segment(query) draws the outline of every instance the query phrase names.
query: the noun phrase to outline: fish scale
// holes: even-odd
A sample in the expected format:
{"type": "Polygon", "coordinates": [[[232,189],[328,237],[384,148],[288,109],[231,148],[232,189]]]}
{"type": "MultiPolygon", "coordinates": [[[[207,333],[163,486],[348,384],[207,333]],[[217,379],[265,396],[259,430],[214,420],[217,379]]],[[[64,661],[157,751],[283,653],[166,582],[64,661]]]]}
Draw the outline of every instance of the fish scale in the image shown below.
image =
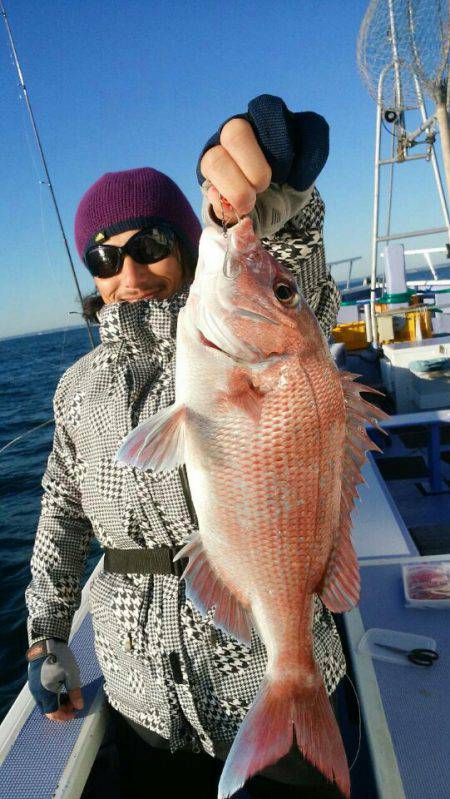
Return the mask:
{"type": "Polygon", "coordinates": [[[291,273],[260,246],[249,219],[241,220],[232,231],[228,247],[229,272],[223,275],[224,243],[218,232],[208,227],[203,231],[195,279],[177,326],[176,405],[161,412],[128,435],[117,457],[138,468],[169,469],[185,463],[200,528],[176,556],[190,559],[184,573],[186,593],[203,615],[214,608],[214,625],[249,646],[253,627],[267,650],[267,670],[228,755],[219,784],[219,799],[231,796],[252,776],[285,755],[295,741],[301,753],[349,798],[350,788],[349,772],[342,740],[313,651],[312,620],[315,593],[333,613],[349,610],[359,599],[359,570],[350,535],[351,519],[366,450],[376,448],[365,432],[366,421],[376,425],[386,414],[360,398],[361,385],[354,383],[354,376],[337,371],[315,316],[301,297],[291,273]]]}

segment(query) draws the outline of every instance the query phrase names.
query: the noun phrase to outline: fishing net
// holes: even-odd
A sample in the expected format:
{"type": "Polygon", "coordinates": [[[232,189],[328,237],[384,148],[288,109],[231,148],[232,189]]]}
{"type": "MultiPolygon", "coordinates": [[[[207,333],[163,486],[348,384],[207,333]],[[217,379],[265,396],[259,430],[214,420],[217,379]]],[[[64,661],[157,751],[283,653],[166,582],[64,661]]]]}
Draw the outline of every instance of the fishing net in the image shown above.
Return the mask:
{"type": "Polygon", "coordinates": [[[448,102],[449,12],[447,0],[371,0],[360,29],[357,45],[357,56],[358,66],[364,82],[372,98],[378,103],[378,86],[381,73],[386,70],[381,99],[383,109],[394,109],[401,111],[418,108],[421,93],[428,94],[436,102],[442,99],[448,102]]]}

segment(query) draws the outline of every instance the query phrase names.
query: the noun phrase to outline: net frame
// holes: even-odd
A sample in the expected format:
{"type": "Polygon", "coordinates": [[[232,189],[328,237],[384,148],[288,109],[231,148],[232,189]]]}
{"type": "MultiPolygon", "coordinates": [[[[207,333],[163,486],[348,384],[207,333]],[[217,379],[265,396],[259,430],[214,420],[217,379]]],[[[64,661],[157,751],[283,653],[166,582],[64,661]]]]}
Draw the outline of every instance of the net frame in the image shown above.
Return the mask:
{"type": "Polygon", "coordinates": [[[395,109],[398,113],[419,108],[421,92],[430,95],[436,103],[443,100],[448,104],[448,72],[450,43],[449,28],[449,3],[445,0],[371,0],[362,22],[357,41],[357,62],[362,79],[375,102],[379,102],[379,77],[384,72],[381,100],[383,109],[395,109]]]}

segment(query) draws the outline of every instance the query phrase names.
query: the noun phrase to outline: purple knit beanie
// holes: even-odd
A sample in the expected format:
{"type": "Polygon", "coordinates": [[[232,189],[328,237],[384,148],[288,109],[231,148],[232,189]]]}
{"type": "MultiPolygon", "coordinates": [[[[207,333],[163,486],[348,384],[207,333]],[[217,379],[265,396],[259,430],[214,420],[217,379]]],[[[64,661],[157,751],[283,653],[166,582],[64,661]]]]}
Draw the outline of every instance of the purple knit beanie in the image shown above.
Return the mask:
{"type": "Polygon", "coordinates": [[[105,174],[90,187],[80,201],[75,218],[75,239],[78,252],[82,261],[89,248],[115,234],[129,230],[143,228],[155,223],[167,222],[195,256],[197,256],[199,239],[201,234],[201,225],[192,207],[183,193],[171,178],[152,168],[144,167],[135,169],[105,174]]]}

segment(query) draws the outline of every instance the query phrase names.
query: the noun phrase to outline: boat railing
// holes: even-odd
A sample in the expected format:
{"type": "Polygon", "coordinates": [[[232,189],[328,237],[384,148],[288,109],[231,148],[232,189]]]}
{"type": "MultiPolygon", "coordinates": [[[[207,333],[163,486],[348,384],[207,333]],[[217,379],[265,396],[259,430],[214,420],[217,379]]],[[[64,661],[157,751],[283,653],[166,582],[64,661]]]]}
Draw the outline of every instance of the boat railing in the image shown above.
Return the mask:
{"type": "Polygon", "coordinates": [[[362,260],[362,256],[354,256],[352,257],[346,258],[339,260],[333,261],[326,264],[331,274],[334,267],[344,264],[349,264],[348,269],[346,281],[346,288],[348,289],[350,286],[351,277],[353,268],[354,261],[362,260]]]}
{"type": "MultiPolygon", "coordinates": [[[[426,265],[430,271],[432,280],[437,281],[440,279],[432,262],[431,255],[437,253],[444,253],[446,258],[450,258],[450,244],[443,247],[433,247],[404,250],[405,260],[407,256],[414,256],[421,255],[424,257],[426,265]]],[[[344,264],[348,264],[348,268],[346,276],[343,281],[346,289],[349,289],[352,277],[353,265],[357,260],[362,260],[362,256],[351,256],[351,257],[329,262],[326,265],[333,276],[333,269],[344,264]]],[[[384,258],[384,253],[380,253],[380,257],[384,258]]],[[[406,269],[406,275],[408,279],[408,269],[406,269]]],[[[380,280],[383,280],[383,276],[380,274],[380,280]]]]}

